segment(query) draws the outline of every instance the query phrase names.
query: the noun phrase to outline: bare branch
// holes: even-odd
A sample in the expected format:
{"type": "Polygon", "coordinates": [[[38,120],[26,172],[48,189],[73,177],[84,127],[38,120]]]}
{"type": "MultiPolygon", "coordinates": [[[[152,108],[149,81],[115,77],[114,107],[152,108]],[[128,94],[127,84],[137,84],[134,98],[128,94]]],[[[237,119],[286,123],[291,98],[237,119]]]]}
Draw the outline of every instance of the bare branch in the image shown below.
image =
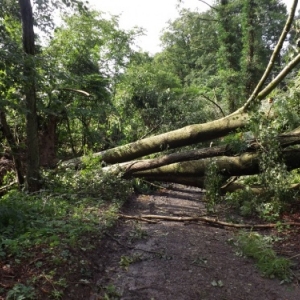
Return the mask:
{"type": "Polygon", "coordinates": [[[202,97],[208,101],[212,103],[216,106],[217,106],[224,118],[226,116],[223,110],[222,109],[217,103],[206,96],[202,94],[201,95],[202,97]]]}
{"type": "Polygon", "coordinates": [[[79,93],[85,96],[89,97],[92,95],[82,90],[79,90],[71,88],[61,88],[57,90],[73,91],[71,92],[74,92],[79,93]]]}
{"type": "Polygon", "coordinates": [[[201,2],[207,5],[208,6],[212,9],[213,9],[217,11],[217,8],[214,7],[209,4],[205,1],[201,0],[198,0],[201,2]]]}

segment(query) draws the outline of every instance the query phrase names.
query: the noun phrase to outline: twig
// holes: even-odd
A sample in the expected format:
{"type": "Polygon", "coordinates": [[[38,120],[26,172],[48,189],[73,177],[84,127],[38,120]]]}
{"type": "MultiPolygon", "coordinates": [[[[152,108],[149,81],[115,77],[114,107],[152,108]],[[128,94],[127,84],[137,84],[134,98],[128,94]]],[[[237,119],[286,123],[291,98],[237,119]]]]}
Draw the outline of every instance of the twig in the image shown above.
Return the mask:
{"type": "Polygon", "coordinates": [[[288,258],[291,259],[298,257],[299,255],[300,257],[300,254],[296,254],[298,255],[295,255],[291,257],[288,258]]]}
{"type": "Polygon", "coordinates": [[[60,88],[57,90],[62,90],[74,92],[81,94],[85,96],[89,97],[92,95],[87,92],[82,90],[81,90],[70,88],[60,88]]]}
{"type": "Polygon", "coordinates": [[[150,132],[145,133],[141,138],[140,136],[139,140],[145,139],[144,138],[153,132],[160,126],[161,126],[162,122],[159,123],[155,126],[148,131],[150,132]]]}
{"type": "Polygon", "coordinates": [[[205,1],[201,0],[198,0],[201,2],[205,4],[210,7],[210,8],[215,10],[218,11],[218,9],[217,8],[212,6],[205,1]]]}
{"type": "Polygon", "coordinates": [[[17,181],[13,181],[15,182],[10,183],[7,185],[0,188],[0,193],[8,191],[11,187],[17,184],[17,181]]]}
{"type": "Polygon", "coordinates": [[[164,186],[152,183],[144,179],[140,180],[144,182],[145,182],[145,183],[150,185],[156,188],[162,189],[166,189],[165,188],[164,186]]]}
{"type": "Polygon", "coordinates": [[[122,214],[118,214],[119,217],[122,218],[127,219],[131,219],[135,220],[142,221],[155,224],[159,222],[143,218],[142,217],[132,216],[122,214]]]}
{"type": "Polygon", "coordinates": [[[199,95],[201,96],[206,100],[212,103],[216,106],[217,106],[217,107],[220,111],[224,118],[226,116],[220,105],[219,105],[214,101],[212,100],[208,97],[202,94],[199,95]]]}

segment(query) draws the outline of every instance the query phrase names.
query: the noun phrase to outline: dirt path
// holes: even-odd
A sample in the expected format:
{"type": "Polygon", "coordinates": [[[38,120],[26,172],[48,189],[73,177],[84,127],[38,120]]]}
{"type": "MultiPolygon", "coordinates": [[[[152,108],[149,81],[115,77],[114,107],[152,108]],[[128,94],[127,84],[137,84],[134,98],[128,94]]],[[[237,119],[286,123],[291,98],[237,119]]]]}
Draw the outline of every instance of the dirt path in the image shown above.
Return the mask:
{"type": "MultiPolygon", "coordinates": [[[[201,224],[164,221],[154,224],[129,220],[120,220],[114,232],[108,235],[102,249],[99,249],[99,259],[96,263],[100,271],[97,281],[97,289],[89,300],[105,299],[156,300],[187,300],[191,299],[206,300],[214,299],[247,300],[280,300],[293,300],[300,299],[300,288],[295,284],[281,286],[278,280],[272,280],[262,277],[251,260],[235,254],[236,249],[228,241],[234,237],[233,231],[201,224]]],[[[167,190],[163,190],[151,196],[140,196],[130,201],[124,209],[124,214],[135,216],[142,214],[155,214],[173,216],[194,215],[205,214],[205,207],[201,201],[202,193],[199,189],[176,185],[167,190]]]]}

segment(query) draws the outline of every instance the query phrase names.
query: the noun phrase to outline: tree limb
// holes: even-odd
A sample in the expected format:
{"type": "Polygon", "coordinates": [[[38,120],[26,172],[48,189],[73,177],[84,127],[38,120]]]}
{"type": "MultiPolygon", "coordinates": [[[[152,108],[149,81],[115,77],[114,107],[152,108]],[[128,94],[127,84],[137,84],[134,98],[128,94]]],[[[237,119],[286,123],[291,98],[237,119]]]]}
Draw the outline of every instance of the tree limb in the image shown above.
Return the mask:
{"type": "Polygon", "coordinates": [[[72,91],[73,92],[81,94],[85,96],[89,97],[92,95],[82,90],[75,89],[71,88],[59,88],[58,90],[72,91]]]}
{"type": "Polygon", "coordinates": [[[200,95],[206,100],[214,104],[220,111],[224,118],[226,116],[220,105],[219,105],[214,101],[212,100],[208,97],[202,94],[200,95]]]}
{"type": "MultiPolygon", "coordinates": [[[[211,218],[202,216],[188,217],[176,217],[172,216],[154,215],[141,215],[140,217],[143,219],[157,219],[167,221],[188,222],[194,221],[198,221],[208,223],[214,225],[218,225],[226,227],[240,228],[257,229],[261,229],[274,228],[278,226],[279,225],[275,223],[263,224],[240,224],[230,223],[222,221],[220,221],[216,218],[211,218]]],[[[296,222],[285,222],[280,224],[282,226],[300,226],[300,223],[296,222]]]]}
{"type": "MultiPolygon", "coordinates": [[[[274,80],[268,85],[269,89],[264,88],[266,89],[260,93],[259,92],[264,84],[272,69],[275,62],[275,60],[279,53],[282,48],[283,44],[290,29],[295,15],[296,9],[298,2],[298,0],[294,0],[289,16],[283,29],[282,33],[276,46],[269,61],[268,65],[262,77],[251,95],[241,109],[245,112],[249,107],[250,105],[256,98],[261,99],[265,97],[269,92],[266,92],[272,87],[272,91],[278,84],[287,74],[286,72],[281,72],[282,76],[277,76],[275,80],[274,80]]],[[[297,64],[299,62],[299,58],[298,60],[297,64]]]]}

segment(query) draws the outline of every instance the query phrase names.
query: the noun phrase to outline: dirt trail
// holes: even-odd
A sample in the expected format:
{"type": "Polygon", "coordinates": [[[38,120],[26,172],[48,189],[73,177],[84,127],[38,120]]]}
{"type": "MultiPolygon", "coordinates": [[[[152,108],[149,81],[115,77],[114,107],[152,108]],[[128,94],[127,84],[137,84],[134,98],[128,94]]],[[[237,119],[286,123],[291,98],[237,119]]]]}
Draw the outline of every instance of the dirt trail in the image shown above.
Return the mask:
{"type": "MultiPolygon", "coordinates": [[[[293,300],[300,299],[300,290],[297,284],[280,285],[279,281],[263,278],[254,265],[252,260],[236,255],[236,248],[227,242],[234,237],[234,231],[210,226],[203,224],[163,221],[153,224],[131,220],[120,220],[113,233],[109,234],[103,246],[99,251],[99,259],[97,263],[100,272],[96,282],[98,288],[89,300],[103,299],[158,300],[207,300],[213,299],[248,300],[293,300]],[[105,298],[105,293],[110,297],[105,298]]],[[[175,185],[150,196],[142,195],[132,199],[123,210],[124,214],[135,216],[142,214],[155,214],[172,216],[197,215],[205,214],[205,207],[201,199],[203,194],[200,189],[175,185]]]]}

